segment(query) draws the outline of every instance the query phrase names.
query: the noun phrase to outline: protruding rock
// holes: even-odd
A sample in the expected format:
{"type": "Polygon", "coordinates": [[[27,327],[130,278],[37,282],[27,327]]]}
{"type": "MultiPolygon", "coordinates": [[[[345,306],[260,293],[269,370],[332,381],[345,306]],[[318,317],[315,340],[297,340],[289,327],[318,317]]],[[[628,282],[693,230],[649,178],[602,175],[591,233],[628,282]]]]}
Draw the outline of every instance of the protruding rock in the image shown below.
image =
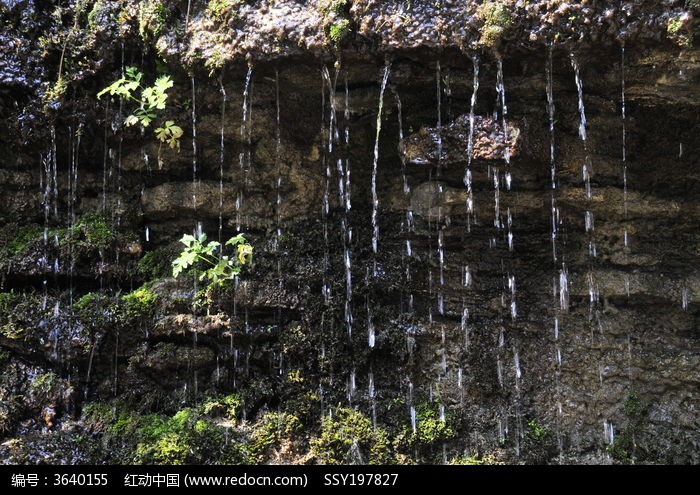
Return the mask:
{"type": "MultiPolygon", "coordinates": [[[[418,164],[437,164],[439,160],[444,164],[452,164],[468,161],[469,140],[470,132],[470,115],[462,115],[451,123],[440,128],[434,127],[423,127],[417,132],[407,137],[399,146],[399,151],[407,163],[418,164]]],[[[508,157],[512,157],[518,154],[520,129],[514,122],[507,121],[505,133],[502,123],[490,117],[474,116],[472,158],[486,160],[504,160],[508,157]]]]}

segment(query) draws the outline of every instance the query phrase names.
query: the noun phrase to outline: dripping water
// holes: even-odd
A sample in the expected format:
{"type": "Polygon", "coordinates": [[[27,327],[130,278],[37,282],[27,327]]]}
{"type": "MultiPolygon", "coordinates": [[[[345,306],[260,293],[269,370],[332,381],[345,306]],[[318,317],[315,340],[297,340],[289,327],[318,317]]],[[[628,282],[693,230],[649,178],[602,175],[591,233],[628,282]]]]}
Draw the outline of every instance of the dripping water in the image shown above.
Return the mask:
{"type": "Polygon", "coordinates": [[[548,53],[548,58],[546,66],[546,86],[547,106],[549,122],[550,142],[549,148],[551,189],[551,230],[552,252],[553,261],[556,263],[557,259],[557,243],[559,231],[559,212],[557,204],[557,186],[558,180],[555,156],[555,140],[554,136],[555,128],[555,105],[553,91],[553,63],[552,48],[550,45],[548,53]]]}
{"type": "Polygon", "coordinates": [[[245,78],[242,99],[242,119],[240,129],[240,136],[243,143],[243,148],[239,153],[239,166],[243,176],[242,185],[239,185],[235,204],[236,210],[236,227],[240,232],[243,221],[242,216],[242,212],[244,200],[244,192],[248,182],[251,163],[252,123],[252,104],[250,96],[253,67],[249,65],[245,78]]]}
{"type": "Polygon", "coordinates": [[[224,195],[224,177],[225,155],[225,123],[226,111],[227,95],[224,84],[224,76],[222,71],[220,82],[221,105],[220,116],[219,149],[219,193],[218,240],[221,246],[223,246],[223,217],[224,195]]]}
{"type": "MultiPolygon", "coordinates": [[[[405,251],[402,257],[402,265],[405,283],[404,287],[406,292],[402,292],[403,296],[405,293],[408,301],[407,310],[409,313],[413,313],[413,294],[411,293],[410,286],[412,276],[411,271],[410,261],[413,256],[411,235],[414,230],[413,212],[411,206],[411,190],[406,173],[407,167],[405,156],[401,153],[400,155],[401,163],[401,173],[404,197],[407,208],[405,218],[402,225],[402,230],[405,237],[405,251]]],[[[398,120],[399,143],[403,146],[404,140],[402,104],[398,91],[395,90],[395,96],[398,120]]],[[[403,299],[402,301],[402,312],[403,310],[403,299]]]]}
{"type": "Polygon", "coordinates": [[[470,101],[469,120],[469,133],[467,145],[467,163],[463,182],[467,191],[466,207],[467,209],[467,232],[471,231],[471,226],[473,219],[474,211],[472,183],[472,174],[471,167],[473,159],[474,138],[475,118],[475,108],[477,100],[477,95],[479,87],[479,61],[478,57],[472,56],[473,69],[472,92],[470,101]]]}
{"type": "MultiPolygon", "coordinates": [[[[281,114],[280,83],[279,72],[277,68],[275,71],[275,113],[276,122],[275,133],[275,151],[276,173],[277,175],[275,183],[276,189],[276,200],[275,205],[276,215],[275,248],[277,255],[277,261],[276,259],[278,288],[281,295],[283,286],[282,269],[282,252],[280,244],[282,235],[282,153],[281,126],[281,114]]],[[[276,313],[277,325],[281,328],[282,321],[281,314],[281,307],[278,303],[276,313]]]]}
{"type": "Polygon", "coordinates": [[[379,96],[379,100],[376,124],[376,129],[373,160],[371,186],[372,200],[372,215],[371,219],[372,229],[372,250],[374,258],[373,275],[377,275],[376,259],[378,251],[379,229],[378,220],[377,216],[379,207],[379,202],[377,190],[377,179],[379,155],[379,142],[381,130],[384,99],[384,94],[391,70],[391,65],[385,65],[379,96]]]}

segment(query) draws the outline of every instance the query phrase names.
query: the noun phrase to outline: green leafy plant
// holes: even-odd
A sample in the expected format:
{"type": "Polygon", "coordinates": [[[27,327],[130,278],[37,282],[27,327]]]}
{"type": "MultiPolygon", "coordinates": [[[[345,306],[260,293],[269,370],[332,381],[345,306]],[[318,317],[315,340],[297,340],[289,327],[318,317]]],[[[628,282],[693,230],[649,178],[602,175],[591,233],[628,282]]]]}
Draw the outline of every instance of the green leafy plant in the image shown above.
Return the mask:
{"type": "Polygon", "coordinates": [[[173,276],[177,278],[180,274],[192,268],[201,280],[207,280],[210,287],[223,285],[227,280],[232,280],[240,273],[242,266],[252,261],[253,247],[248,243],[243,235],[239,234],[229,239],[223,246],[217,241],[208,241],[205,233],[198,238],[192,235],[185,235],[179,240],[185,247],[178,257],[173,262],[173,276]],[[224,255],[225,248],[230,248],[234,251],[224,255]]]}
{"type": "MultiPolygon", "coordinates": [[[[126,117],[124,123],[127,127],[139,124],[146,129],[158,116],[158,111],[166,108],[168,97],[167,91],[174,85],[170,75],[162,75],[157,78],[152,86],[144,86],[142,82],[144,74],[135,67],[126,67],[125,76],[115,81],[97,94],[98,99],[107,94],[119,96],[140,106],[135,111],[126,117]],[[140,96],[136,95],[140,92],[140,96]]],[[[166,120],[161,126],[155,129],[155,133],[158,140],[168,144],[170,148],[179,149],[180,141],[184,131],[171,120],[166,120]]]]}

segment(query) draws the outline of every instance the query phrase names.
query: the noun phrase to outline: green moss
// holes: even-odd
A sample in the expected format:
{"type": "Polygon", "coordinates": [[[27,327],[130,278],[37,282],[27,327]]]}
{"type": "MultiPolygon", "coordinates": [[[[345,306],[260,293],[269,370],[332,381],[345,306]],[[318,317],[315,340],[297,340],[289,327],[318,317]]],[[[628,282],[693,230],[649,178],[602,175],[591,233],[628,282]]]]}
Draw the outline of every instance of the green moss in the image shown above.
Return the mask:
{"type": "Polygon", "coordinates": [[[239,18],[239,9],[245,2],[242,0],[210,0],[207,5],[206,12],[207,16],[216,21],[221,23],[225,23],[231,20],[235,20],[239,18]]]}
{"type": "Polygon", "coordinates": [[[668,20],[667,29],[668,33],[671,34],[677,34],[680,30],[683,24],[682,18],[678,17],[673,17],[668,20]]]}
{"type": "Polygon", "coordinates": [[[105,249],[116,240],[117,235],[109,218],[101,214],[87,213],[78,218],[73,227],[72,231],[73,235],[77,235],[82,243],[83,247],[91,249],[105,249]]]}
{"type": "Polygon", "coordinates": [[[447,463],[450,465],[491,465],[498,464],[496,458],[492,455],[488,455],[480,457],[476,456],[465,456],[459,456],[452,459],[447,463]]]}
{"type": "Polygon", "coordinates": [[[148,0],[139,4],[139,32],[142,38],[147,41],[153,39],[158,38],[167,24],[168,9],[166,0],[148,0]]]}
{"type": "Polygon", "coordinates": [[[526,435],[532,440],[536,442],[540,442],[549,437],[550,431],[545,427],[541,425],[534,419],[527,422],[527,428],[526,435]]]}
{"type": "Polygon", "coordinates": [[[264,415],[256,425],[251,436],[250,447],[250,451],[253,458],[259,462],[263,462],[270,454],[273,450],[278,449],[285,443],[289,444],[299,437],[302,430],[302,424],[296,416],[283,412],[272,412],[264,415]]]}
{"type": "Polygon", "coordinates": [[[347,7],[349,7],[349,3],[348,0],[321,0],[318,5],[321,11],[324,16],[331,15],[329,14],[341,15],[346,12],[347,7]]]}
{"type": "Polygon", "coordinates": [[[145,280],[154,280],[171,276],[172,274],[172,261],[180,251],[172,246],[165,246],[145,253],[137,264],[137,270],[140,276],[145,280]]]}
{"type": "Polygon", "coordinates": [[[319,463],[326,464],[388,464],[391,460],[389,441],[386,432],[381,428],[374,428],[371,420],[358,411],[345,408],[341,408],[334,411],[332,417],[325,417],[322,421],[320,436],[312,441],[312,452],[319,463]]]}
{"type": "Polygon", "coordinates": [[[349,27],[350,23],[348,19],[343,18],[336,21],[330,26],[329,31],[329,38],[336,46],[340,44],[343,39],[349,31],[349,27]]]}
{"type": "Polygon", "coordinates": [[[32,381],[30,385],[30,389],[33,393],[46,395],[50,393],[56,386],[58,382],[58,377],[52,372],[49,372],[37,375],[32,381]]]}
{"type": "Polygon", "coordinates": [[[449,416],[443,421],[439,414],[439,405],[435,402],[422,402],[416,405],[416,427],[415,431],[408,426],[398,433],[394,439],[394,446],[397,452],[412,457],[418,456],[416,461],[433,463],[438,462],[442,455],[442,444],[454,436],[454,432],[449,424],[449,416]]]}
{"type": "Polygon", "coordinates": [[[350,22],[348,10],[350,6],[348,0],[325,0],[318,3],[318,7],[322,17],[324,30],[328,38],[337,49],[350,31],[350,22]]]}
{"type": "Polygon", "coordinates": [[[25,254],[34,243],[43,237],[43,229],[36,225],[28,225],[19,228],[14,236],[10,238],[0,250],[0,256],[6,258],[25,254]]]}
{"type": "Polygon", "coordinates": [[[98,30],[101,24],[105,22],[104,16],[110,11],[108,7],[103,0],[97,0],[88,14],[87,18],[88,24],[88,28],[93,32],[98,30]]]}
{"type": "Polygon", "coordinates": [[[203,413],[212,416],[223,416],[229,419],[235,419],[242,404],[240,397],[236,394],[227,395],[211,398],[205,401],[203,407],[203,413]]]}
{"type": "Polygon", "coordinates": [[[19,228],[15,225],[9,225],[0,232],[0,266],[8,268],[17,263],[22,264],[26,258],[36,259],[39,254],[47,250],[51,258],[57,256],[65,260],[75,261],[82,256],[103,256],[106,249],[113,249],[127,237],[118,234],[111,224],[111,220],[103,215],[90,213],[79,216],[71,226],[50,228],[46,232],[46,242],[44,238],[44,228],[34,225],[29,225],[19,228]]]}
{"type": "Polygon", "coordinates": [[[479,43],[483,46],[490,48],[498,48],[504,33],[513,24],[512,9],[512,5],[508,2],[504,0],[499,0],[495,1],[487,1],[481,4],[477,9],[476,14],[483,22],[479,43]]]}
{"type": "Polygon", "coordinates": [[[0,335],[8,339],[17,340],[21,339],[26,336],[25,333],[25,329],[14,325],[11,322],[6,324],[0,325],[0,335]]]}
{"type": "Polygon", "coordinates": [[[641,403],[638,396],[633,390],[629,395],[623,406],[623,411],[627,417],[633,420],[639,419],[642,415],[642,410],[641,403]]]}
{"type": "Polygon", "coordinates": [[[89,331],[102,330],[108,330],[113,324],[118,323],[120,307],[122,302],[118,297],[112,296],[99,292],[91,292],[82,296],[74,302],[72,308],[75,315],[85,329],[89,331]]]}
{"type": "Polygon", "coordinates": [[[121,402],[111,405],[100,403],[87,404],[83,411],[83,419],[90,430],[103,436],[102,445],[122,464],[189,464],[216,463],[235,464],[249,462],[247,439],[219,424],[204,415],[202,406],[184,408],[171,415],[156,413],[143,414],[126,408],[121,402]]]}
{"type": "Polygon", "coordinates": [[[34,301],[33,297],[24,298],[26,293],[12,291],[0,293],[0,335],[5,338],[13,340],[25,339],[29,336],[26,331],[27,324],[29,319],[26,313],[37,308],[32,308],[34,301]]]}
{"type": "Polygon", "coordinates": [[[149,286],[145,285],[123,296],[122,298],[126,305],[125,311],[127,317],[136,318],[146,317],[152,315],[155,309],[155,304],[158,298],[156,294],[150,290],[149,286]]]}
{"type": "Polygon", "coordinates": [[[627,421],[625,426],[616,436],[614,442],[606,447],[607,453],[616,461],[622,463],[629,463],[635,460],[637,453],[637,445],[636,438],[643,428],[646,415],[645,410],[636,392],[631,391],[628,396],[623,405],[623,411],[627,421]]]}

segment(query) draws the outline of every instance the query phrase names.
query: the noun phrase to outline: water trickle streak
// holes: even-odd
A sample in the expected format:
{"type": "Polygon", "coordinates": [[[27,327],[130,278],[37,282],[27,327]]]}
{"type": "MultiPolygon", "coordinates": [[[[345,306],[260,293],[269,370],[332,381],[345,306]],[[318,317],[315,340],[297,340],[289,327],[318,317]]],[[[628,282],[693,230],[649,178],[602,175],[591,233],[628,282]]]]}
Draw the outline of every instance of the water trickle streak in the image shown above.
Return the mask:
{"type": "Polygon", "coordinates": [[[225,150],[225,124],[227,95],[223,80],[223,72],[220,81],[221,107],[220,135],[219,150],[219,209],[218,242],[223,245],[223,218],[224,192],[223,188],[224,180],[225,150]]]}
{"type": "MultiPolygon", "coordinates": [[[[276,259],[278,286],[281,294],[283,288],[282,265],[282,253],[280,244],[282,233],[282,150],[281,127],[281,107],[279,70],[275,69],[275,108],[276,112],[275,143],[275,153],[276,171],[277,177],[275,182],[276,194],[275,210],[276,214],[275,249],[277,253],[277,261],[276,259]]],[[[277,325],[281,327],[281,308],[278,304],[276,314],[277,325]]]]}
{"type": "Polygon", "coordinates": [[[500,173],[498,168],[494,167],[492,170],[492,176],[494,188],[494,225],[497,229],[501,229],[503,226],[501,219],[500,208],[500,173]]]}
{"type": "Polygon", "coordinates": [[[555,157],[555,140],[554,136],[555,124],[555,105],[553,91],[553,64],[552,47],[550,46],[548,53],[548,58],[546,66],[546,90],[550,137],[550,165],[551,187],[551,230],[552,252],[553,260],[556,264],[557,258],[557,245],[559,218],[559,214],[557,204],[557,194],[556,196],[558,178],[555,157]]]}
{"type": "MultiPolygon", "coordinates": [[[[568,312],[569,308],[569,302],[568,279],[568,270],[565,264],[562,262],[562,268],[559,273],[559,294],[560,310],[563,312],[568,312]]],[[[555,324],[557,321],[555,318],[555,324]]]]}
{"type": "Polygon", "coordinates": [[[252,127],[252,112],[251,87],[253,71],[253,66],[249,64],[244,83],[242,102],[242,119],[240,129],[240,135],[241,139],[244,144],[244,148],[239,154],[239,165],[240,169],[244,174],[243,187],[239,187],[236,202],[236,218],[237,230],[241,231],[242,219],[242,212],[244,197],[244,190],[248,182],[251,163],[252,127]]]}
{"type": "Polygon", "coordinates": [[[511,252],[514,250],[514,235],[512,231],[512,227],[513,223],[512,215],[509,206],[507,209],[507,225],[508,229],[507,236],[507,241],[508,247],[511,252]]]}
{"type": "Polygon", "coordinates": [[[590,211],[586,211],[584,217],[585,228],[586,232],[592,232],[594,229],[594,220],[593,213],[590,211]]]}
{"type": "Polygon", "coordinates": [[[609,422],[605,419],[603,423],[604,429],[604,440],[608,445],[612,445],[615,440],[615,428],[612,422],[609,422]]]}
{"type": "Polygon", "coordinates": [[[437,154],[438,160],[436,177],[440,178],[442,171],[442,154],[443,149],[442,134],[442,107],[441,66],[439,60],[436,65],[436,90],[437,112],[436,136],[437,138],[437,154]]]}
{"type": "Polygon", "coordinates": [[[590,157],[588,152],[588,148],[586,126],[587,122],[583,97],[583,83],[580,74],[580,69],[575,57],[571,54],[571,61],[574,71],[578,97],[579,125],[579,135],[583,143],[585,155],[585,161],[582,167],[582,171],[586,193],[586,197],[591,200],[592,194],[590,180],[591,169],[590,162],[590,157]]]}
{"type": "MultiPolygon", "coordinates": [[[[77,187],[78,189],[78,172],[81,138],[83,131],[84,124],[80,122],[75,132],[70,125],[68,129],[69,133],[70,167],[68,180],[69,184],[69,221],[70,225],[69,234],[69,250],[70,254],[69,275],[69,307],[71,310],[73,306],[74,286],[74,274],[76,262],[74,235],[74,229],[76,218],[76,209],[78,198],[77,187]]],[[[69,323],[72,325],[72,318],[69,323]]]]}
{"type": "Polygon", "coordinates": [[[438,232],[438,247],[439,269],[439,280],[438,303],[438,311],[440,315],[444,315],[444,289],[445,285],[444,270],[445,261],[444,240],[444,230],[441,228],[438,232]]]}
{"type": "Polygon", "coordinates": [[[464,186],[467,190],[467,232],[471,231],[472,218],[474,214],[474,193],[472,189],[472,169],[471,169],[474,151],[474,125],[475,119],[474,114],[476,106],[476,99],[479,88],[479,59],[475,54],[472,58],[473,71],[472,82],[472,95],[469,104],[469,137],[467,140],[467,164],[464,170],[464,186]]]}
{"type": "Polygon", "coordinates": [[[105,99],[104,131],[103,136],[103,160],[102,183],[102,214],[106,213],[107,209],[106,202],[107,204],[107,194],[108,172],[108,166],[109,148],[108,143],[109,121],[109,99],[105,99]]]}
{"type": "Polygon", "coordinates": [[[465,288],[471,288],[473,283],[473,280],[471,272],[469,265],[464,265],[463,270],[462,283],[465,288]]]}
{"type": "Polygon", "coordinates": [[[469,124],[469,133],[467,145],[467,164],[465,169],[465,173],[463,181],[467,191],[466,208],[467,206],[467,231],[470,232],[472,218],[474,211],[472,183],[472,174],[471,167],[473,159],[474,138],[475,118],[475,108],[477,100],[477,96],[479,87],[479,60],[477,56],[472,56],[473,69],[472,92],[470,101],[469,124]]]}
{"type": "MultiPolygon", "coordinates": [[[[628,199],[627,154],[627,128],[626,105],[626,93],[625,70],[625,48],[623,44],[621,51],[621,107],[622,129],[622,161],[623,195],[623,207],[624,225],[623,240],[625,250],[629,247],[629,241],[627,221],[628,221],[628,199]]],[[[682,144],[679,155],[682,155],[682,144]]]]}
{"type": "Polygon", "coordinates": [[[348,402],[352,403],[352,401],[356,392],[356,373],[355,369],[352,369],[348,380],[348,402]]]}
{"type": "Polygon", "coordinates": [[[351,177],[349,152],[350,146],[350,112],[349,89],[348,76],[347,71],[344,74],[344,113],[343,111],[345,125],[344,132],[344,143],[346,154],[344,161],[345,183],[345,209],[347,214],[351,209],[351,177]]]}
{"type": "Polygon", "coordinates": [[[52,188],[51,193],[52,194],[53,206],[52,205],[54,219],[58,219],[58,200],[59,196],[58,179],[57,180],[58,172],[57,143],[56,138],[56,130],[53,124],[50,129],[51,148],[50,157],[50,162],[51,170],[50,168],[52,188]]]}
{"type": "MultiPolygon", "coordinates": [[[[501,114],[504,139],[504,159],[506,163],[506,176],[508,177],[510,173],[509,167],[510,161],[509,137],[507,123],[507,109],[505,93],[505,89],[502,59],[499,57],[497,61],[497,81],[496,90],[500,100],[502,112],[501,114]]],[[[510,179],[506,179],[507,188],[510,189],[510,179]]]]}
{"type": "Polygon", "coordinates": [[[515,320],[517,317],[516,294],[516,284],[514,275],[508,275],[508,286],[510,293],[511,297],[510,308],[510,312],[512,320],[515,320]]]}
{"type": "Polygon", "coordinates": [[[367,298],[368,309],[367,314],[368,341],[368,346],[373,349],[375,345],[375,327],[372,318],[371,312],[369,309],[369,298],[367,298]]]}
{"type": "MultiPolygon", "coordinates": [[[[121,195],[122,189],[122,161],[123,133],[120,132],[119,135],[116,156],[117,171],[116,176],[116,205],[113,212],[113,221],[116,226],[119,227],[121,223],[122,205],[121,206],[122,199],[121,195]]],[[[121,44],[121,77],[125,78],[125,45],[123,41],[121,44]]],[[[124,114],[124,98],[120,96],[119,99],[119,103],[118,114],[121,119],[124,114]]],[[[118,129],[116,122],[114,122],[112,129],[113,133],[116,133],[118,129]]],[[[116,259],[117,263],[119,259],[119,251],[117,250],[116,259]]]]}
{"type": "Polygon", "coordinates": [[[370,404],[372,416],[373,424],[374,428],[378,427],[377,426],[376,404],[375,395],[375,388],[374,375],[370,366],[370,370],[368,374],[368,395],[370,400],[370,404]]]}
{"type": "Polygon", "coordinates": [[[469,310],[463,303],[463,307],[460,326],[461,330],[464,335],[465,348],[468,350],[470,342],[470,328],[468,324],[469,316],[469,310]]]}
{"type": "Polygon", "coordinates": [[[192,130],[192,175],[193,179],[192,198],[192,205],[196,215],[197,205],[197,191],[198,187],[197,174],[197,169],[198,165],[197,160],[197,133],[196,129],[197,125],[196,100],[196,83],[195,78],[193,75],[191,78],[192,102],[191,114],[192,130]]]}
{"type": "MultiPolygon", "coordinates": [[[[585,219],[586,231],[588,232],[589,248],[589,256],[592,261],[597,257],[597,250],[594,237],[593,218],[593,214],[591,208],[592,193],[591,180],[591,160],[587,144],[586,125],[586,118],[583,97],[583,85],[580,73],[580,69],[575,57],[572,53],[571,58],[571,62],[574,72],[578,98],[578,107],[580,119],[579,128],[579,132],[583,145],[585,156],[585,160],[582,166],[582,170],[587,201],[585,219]]],[[[587,275],[589,288],[590,310],[590,319],[593,320],[593,312],[596,310],[599,297],[596,283],[591,269],[587,275]]]]}
{"type": "Polygon", "coordinates": [[[381,129],[384,98],[384,94],[389,76],[391,71],[391,65],[386,65],[384,69],[383,77],[380,90],[378,110],[376,124],[376,130],[373,160],[372,177],[371,181],[372,199],[372,217],[371,221],[373,234],[372,239],[372,249],[375,257],[374,270],[376,276],[376,257],[378,250],[379,227],[377,215],[378,215],[379,202],[377,190],[377,178],[379,154],[379,141],[381,129]]]}
{"type": "Polygon", "coordinates": [[[583,99],[583,88],[582,81],[580,77],[580,71],[578,63],[572,53],[571,57],[571,61],[575,74],[575,81],[577,88],[579,98],[578,99],[578,109],[580,118],[579,127],[579,136],[584,143],[587,143],[586,122],[587,124],[583,99]]]}
{"type": "Polygon", "coordinates": [[[589,301],[591,308],[595,307],[598,301],[599,297],[598,287],[593,276],[592,272],[588,272],[587,277],[588,285],[589,301]]]}
{"type": "Polygon", "coordinates": [[[688,288],[684,288],[682,289],[681,298],[681,306],[683,310],[687,310],[689,305],[689,292],[688,288]]]}
{"type": "MultiPolygon", "coordinates": [[[[330,106],[328,137],[326,163],[326,172],[328,191],[330,195],[330,187],[331,169],[330,165],[333,160],[334,145],[339,142],[339,128],[337,115],[338,111],[338,105],[336,96],[337,82],[339,70],[337,70],[332,78],[326,66],[322,67],[322,76],[323,80],[328,87],[329,100],[330,106]]],[[[345,190],[346,182],[345,164],[342,156],[335,159],[338,178],[338,192],[340,205],[346,205],[347,202],[345,190]]],[[[327,215],[330,201],[329,199],[323,204],[327,215]]],[[[346,132],[345,136],[349,141],[349,128],[345,128],[346,132]]]]}
{"type": "MultiPolygon", "coordinates": [[[[402,226],[402,229],[405,235],[405,257],[401,256],[405,275],[405,289],[410,288],[411,272],[410,262],[407,262],[406,258],[413,258],[413,252],[410,236],[414,229],[414,225],[413,212],[411,208],[411,190],[406,173],[407,165],[404,154],[400,154],[401,166],[401,171],[404,197],[407,207],[405,219],[402,226]]],[[[394,90],[397,112],[398,123],[399,143],[403,144],[404,140],[402,105],[398,91],[394,90]]],[[[408,305],[408,312],[413,312],[413,294],[407,293],[408,305]]]]}

